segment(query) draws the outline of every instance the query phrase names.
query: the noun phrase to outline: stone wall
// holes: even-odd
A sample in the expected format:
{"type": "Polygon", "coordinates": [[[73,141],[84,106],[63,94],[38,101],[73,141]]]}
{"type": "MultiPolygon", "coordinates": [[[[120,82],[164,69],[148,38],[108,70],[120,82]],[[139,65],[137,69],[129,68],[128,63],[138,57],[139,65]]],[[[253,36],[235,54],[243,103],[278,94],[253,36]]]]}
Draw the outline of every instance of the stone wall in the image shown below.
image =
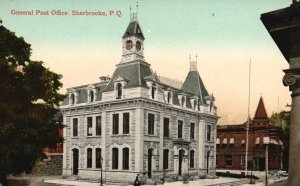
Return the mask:
{"type": "Polygon", "coordinates": [[[50,155],[48,158],[41,161],[36,162],[35,166],[34,166],[32,174],[35,175],[47,176],[52,175],[61,175],[62,173],[62,155],[50,155]]]}

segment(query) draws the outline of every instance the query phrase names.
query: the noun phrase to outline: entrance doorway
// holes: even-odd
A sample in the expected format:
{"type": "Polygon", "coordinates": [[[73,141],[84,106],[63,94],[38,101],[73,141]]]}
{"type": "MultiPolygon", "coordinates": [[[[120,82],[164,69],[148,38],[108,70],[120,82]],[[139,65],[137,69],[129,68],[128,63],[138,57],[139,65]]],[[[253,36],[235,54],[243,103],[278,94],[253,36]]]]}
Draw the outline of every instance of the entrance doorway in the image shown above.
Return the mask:
{"type": "Polygon", "coordinates": [[[178,166],[179,168],[178,173],[180,177],[182,174],[182,166],[184,154],[184,150],[179,150],[179,166],[178,166]]]}
{"type": "Polygon", "coordinates": [[[74,149],[72,150],[73,154],[73,175],[78,175],[78,171],[79,159],[79,150],[78,149],[74,149]]]}
{"type": "Polygon", "coordinates": [[[259,158],[259,171],[264,171],[265,169],[265,158],[263,157],[264,158],[259,158]]]}
{"type": "Polygon", "coordinates": [[[210,151],[207,152],[206,160],[207,166],[206,164],[207,170],[206,171],[208,175],[209,171],[209,161],[210,155],[210,151]]]}
{"type": "Polygon", "coordinates": [[[148,178],[151,178],[152,174],[152,163],[153,149],[148,149],[148,178]]]}

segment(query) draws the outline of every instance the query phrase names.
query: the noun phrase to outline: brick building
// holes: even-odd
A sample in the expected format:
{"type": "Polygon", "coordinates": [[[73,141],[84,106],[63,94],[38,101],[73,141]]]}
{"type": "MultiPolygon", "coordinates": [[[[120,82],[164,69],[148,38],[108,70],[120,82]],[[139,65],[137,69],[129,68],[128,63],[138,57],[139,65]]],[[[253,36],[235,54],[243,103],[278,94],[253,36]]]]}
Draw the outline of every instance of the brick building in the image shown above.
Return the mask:
{"type": "MultiPolygon", "coordinates": [[[[261,97],[258,104],[256,112],[254,118],[250,121],[248,134],[249,138],[248,145],[248,170],[258,170],[260,171],[265,170],[265,146],[263,143],[263,137],[270,137],[271,143],[269,146],[269,170],[278,170],[282,169],[282,161],[283,159],[282,154],[284,146],[283,145],[282,131],[278,128],[269,123],[269,119],[264,105],[263,98],[261,97]]],[[[216,139],[217,147],[217,169],[245,170],[246,160],[246,130],[247,122],[237,125],[218,125],[217,130],[217,141],[216,139]]]]}
{"type": "Polygon", "coordinates": [[[190,69],[183,83],[159,76],[154,73],[144,58],[144,34],[135,16],[131,14],[131,20],[122,38],[122,58],[111,77],[101,77],[99,82],[68,88],[68,96],[60,107],[63,114],[64,134],[65,140],[63,154],[63,177],[75,177],[79,179],[100,180],[101,165],[103,169],[103,178],[105,183],[129,183],[133,181],[138,173],[148,180],[166,178],[176,180],[186,176],[197,178],[201,175],[215,173],[215,162],[216,148],[215,144],[216,134],[216,125],[218,118],[214,104],[214,97],[208,94],[198,72],[196,61],[191,61],[190,69]]]}

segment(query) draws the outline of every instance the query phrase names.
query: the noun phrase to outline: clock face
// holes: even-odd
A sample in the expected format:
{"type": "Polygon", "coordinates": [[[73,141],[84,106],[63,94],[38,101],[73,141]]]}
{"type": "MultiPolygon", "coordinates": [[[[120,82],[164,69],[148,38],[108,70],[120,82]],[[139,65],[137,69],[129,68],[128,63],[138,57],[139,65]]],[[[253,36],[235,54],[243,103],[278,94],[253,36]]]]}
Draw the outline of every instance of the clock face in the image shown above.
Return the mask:
{"type": "Polygon", "coordinates": [[[136,43],[136,50],[139,51],[141,50],[141,44],[138,40],[136,43]]]}
{"type": "Polygon", "coordinates": [[[127,40],[129,41],[126,41],[126,49],[129,50],[133,47],[133,42],[131,40],[127,40]]]}

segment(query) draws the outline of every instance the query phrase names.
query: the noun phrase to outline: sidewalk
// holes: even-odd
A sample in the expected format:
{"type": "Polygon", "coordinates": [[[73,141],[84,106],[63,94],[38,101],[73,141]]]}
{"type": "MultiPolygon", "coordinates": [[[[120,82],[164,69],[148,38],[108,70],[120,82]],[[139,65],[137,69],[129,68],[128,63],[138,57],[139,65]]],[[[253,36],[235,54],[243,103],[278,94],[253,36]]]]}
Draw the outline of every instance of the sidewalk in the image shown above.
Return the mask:
{"type": "MultiPolygon", "coordinates": [[[[201,179],[193,181],[189,181],[189,183],[185,184],[181,181],[173,182],[167,182],[162,185],[164,186],[180,186],[185,185],[183,186],[202,186],[217,185],[225,183],[229,184],[233,182],[238,182],[241,180],[234,178],[227,178],[219,177],[221,178],[213,179],[201,179]]],[[[56,184],[63,185],[82,186],[99,186],[99,182],[90,182],[79,180],[73,181],[65,179],[61,179],[49,180],[45,179],[45,181],[43,182],[56,184]]],[[[106,184],[103,185],[107,186],[106,184]]]]}
{"type": "MultiPolygon", "coordinates": [[[[286,181],[288,177],[282,177],[275,179],[269,178],[268,183],[268,185],[273,185],[273,184],[286,181]]],[[[264,182],[259,182],[255,184],[244,184],[241,186],[265,186],[265,182],[263,181],[264,182]]]]}
{"type": "MultiPolygon", "coordinates": [[[[185,184],[181,181],[171,182],[167,182],[159,186],[204,186],[223,185],[223,184],[227,186],[231,185],[236,186],[263,186],[266,184],[263,182],[258,182],[254,184],[243,184],[241,179],[234,178],[220,177],[216,179],[201,179],[193,181],[189,181],[189,183],[185,184]]],[[[45,183],[49,183],[61,185],[78,186],[98,186],[101,184],[98,182],[89,182],[85,180],[78,180],[74,181],[65,179],[61,179],[45,178],[44,181],[45,183]]],[[[277,178],[275,179],[269,178],[268,186],[275,183],[282,182],[287,180],[287,177],[280,177],[282,178],[277,178]]],[[[242,180],[244,183],[249,181],[242,180]]],[[[103,185],[108,186],[110,185],[103,184],[103,185]]]]}

